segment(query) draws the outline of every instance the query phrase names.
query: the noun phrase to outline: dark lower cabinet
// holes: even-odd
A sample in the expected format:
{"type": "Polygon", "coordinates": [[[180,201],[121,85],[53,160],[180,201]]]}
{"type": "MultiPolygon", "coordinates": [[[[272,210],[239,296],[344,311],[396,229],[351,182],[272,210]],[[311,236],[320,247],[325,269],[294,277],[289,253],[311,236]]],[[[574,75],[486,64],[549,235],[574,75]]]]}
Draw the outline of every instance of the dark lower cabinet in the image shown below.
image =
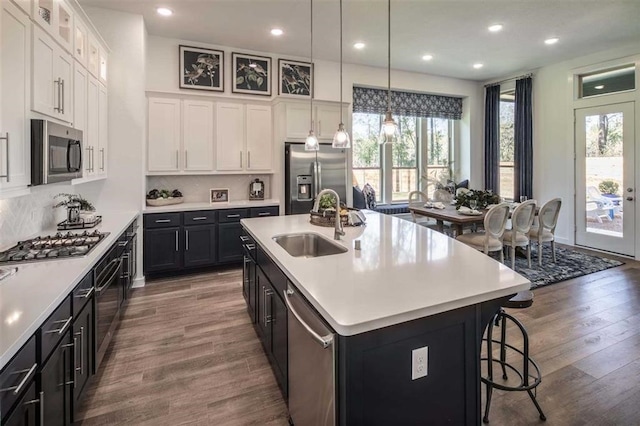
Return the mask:
{"type": "Polygon", "coordinates": [[[271,363],[279,386],[285,397],[288,393],[287,382],[288,384],[287,373],[288,369],[287,360],[288,349],[287,342],[287,310],[285,305],[281,298],[275,291],[269,280],[260,267],[256,267],[257,305],[257,311],[256,328],[261,341],[271,363]]]}
{"type": "Polygon", "coordinates": [[[36,426],[39,412],[39,400],[36,391],[36,385],[34,380],[31,384],[26,392],[17,404],[15,409],[11,415],[2,422],[2,425],[7,426],[36,426]]]}
{"type": "Polygon", "coordinates": [[[95,362],[94,355],[94,334],[93,329],[94,313],[93,300],[91,300],[75,318],[72,327],[75,345],[74,375],[75,381],[73,388],[73,403],[74,421],[77,409],[87,383],[93,372],[95,362]]]}
{"type": "Polygon", "coordinates": [[[179,235],[181,231],[181,227],[169,227],[167,228],[145,229],[144,234],[145,241],[144,260],[144,267],[145,273],[166,271],[178,269],[182,267],[182,252],[180,246],[179,235]]]}
{"type": "Polygon", "coordinates": [[[208,266],[216,263],[216,224],[212,225],[206,225],[184,226],[185,245],[184,258],[184,266],[189,267],[208,266]]]}
{"type": "Polygon", "coordinates": [[[73,370],[73,357],[74,347],[71,330],[67,330],[62,339],[54,349],[51,355],[42,368],[40,372],[40,387],[41,391],[40,396],[46,426],[65,426],[71,424],[72,394],[72,390],[74,377],[73,370]]]}
{"type": "Polygon", "coordinates": [[[254,260],[249,256],[245,254],[244,261],[243,284],[243,295],[247,304],[247,309],[252,320],[255,324],[256,318],[256,314],[257,302],[256,298],[257,294],[256,289],[256,265],[254,260]]]}
{"type": "Polygon", "coordinates": [[[218,226],[219,233],[218,240],[218,261],[221,263],[240,262],[243,258],[243,250],[240,237],[243,233],[242,226],[238,221],[233,223],[220,223],[218,226]]]}

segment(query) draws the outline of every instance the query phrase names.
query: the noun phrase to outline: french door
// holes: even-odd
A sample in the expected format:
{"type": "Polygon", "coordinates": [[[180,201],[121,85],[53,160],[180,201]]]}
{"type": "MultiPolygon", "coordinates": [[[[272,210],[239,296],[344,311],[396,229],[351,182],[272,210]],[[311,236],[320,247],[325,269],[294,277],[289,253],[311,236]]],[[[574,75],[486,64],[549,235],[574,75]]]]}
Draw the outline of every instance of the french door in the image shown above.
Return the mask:
{"type": "Polygon", "coordinates": [[[576,227],[575,240],[577,245],[635,257],[635,171],[634,102],[627,102],[580,109],[575,110],[576,193],[575,218],[576,227]]]}

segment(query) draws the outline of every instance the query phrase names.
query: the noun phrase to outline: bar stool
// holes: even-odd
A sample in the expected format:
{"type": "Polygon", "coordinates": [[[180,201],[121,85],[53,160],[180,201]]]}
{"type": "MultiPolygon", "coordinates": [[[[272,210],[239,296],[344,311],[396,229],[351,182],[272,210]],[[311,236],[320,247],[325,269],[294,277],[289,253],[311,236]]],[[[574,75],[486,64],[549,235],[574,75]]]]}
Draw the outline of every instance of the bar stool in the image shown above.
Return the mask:
{"type": "Polygon", "coordinates": [[[546,417],[537,401],[535,390],[541,382],[541,375],[539,367],[529,355],[529,341],[527,332],[521,322],[511,315],[505,312],[504,307],[511,308],[527,308],[533,304],[533,292],[527,291],[519,293],[507,302],[498,312],[488,326],[486,339],[482,339],[487,343],[487,356],[480,359],[487,363],[487,377],[481,377],[481,381],[485,383],[487,392],[485,410],[483,418],[483,423],[489,423],[489,413],[493,389],[498,389],[506,391],[526,391],[529,395],[539,413],[540,420],[546,421],[546,417]],[[523,338],[522,350],[506,342],[506,330],[508,321],[514,324],[519,330],[523,338]],[[494,363],[499,364],[502,371],[502,377],[504,381],[508,380],[507,370],[513,372],[520,378],[520,383],[514,386],[503,383],[496,382],[494,376],[494,363]],[[513,362],[507,363],[506,356],[508,349],[520,354],[522,358],[522,365],[518,366],[513,362]],[[493,343],[500,345],[500,355],[498,360],[493,357],[493,343]],[[500,340],[493,339],[493,326],[500,326],[500,340]]]}

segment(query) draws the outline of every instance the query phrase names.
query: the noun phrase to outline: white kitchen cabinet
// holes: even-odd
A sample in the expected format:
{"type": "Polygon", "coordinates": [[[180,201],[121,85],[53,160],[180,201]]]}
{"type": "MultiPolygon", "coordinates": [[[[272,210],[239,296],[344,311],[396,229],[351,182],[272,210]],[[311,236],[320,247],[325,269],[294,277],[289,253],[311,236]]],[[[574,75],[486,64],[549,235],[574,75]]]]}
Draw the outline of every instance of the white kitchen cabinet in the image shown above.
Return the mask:
{"type": "Polygon", "coordinates": [[[100,47],[98,52],[99,70],[99,79],[102,84],[106,86],[107,84],[107,55],[105,51],[102,47],[100,47]]]}
{"type": "Polygon", "coordinates": [[[247,160],[246,169],[250,171],[270,171],[273,167],[272,121],[272,109],[270,106],[250,105],[246,105],[246,146],[247,160]]]}
{"type": "Polygon", "coordinates": [[[97,40],[93,34],[89,33],[88,37],[87,60],[87,68],[94,77],[99,78],[100,62],[100,49],[99,44],[97,40]]]}
{"type": "MultiPolygon", "coordinates": [[[[299,102],[287,102],[284,107],[285,132],[287,140],[303,140],[307,138],[313,120],[313,129],[318,139],[323,140],[331,140],[340,122],[340,103],[318,103],[314,102],[313,113],[313,117],[310,116],[310,104],[299,102]]],[[[346,118],[346,106],[344,106],[344,113],[346,118]]]]}
{"type": "Polygon", "coordinates": [[[322,104],[320,105],[314,106],[315,111],[316,135],[318,139],[330,139],[332,140],[335,133],[341,120],[340,113],[340,104],[333,104],[329,105],[322,104]]]}
{"type": "Polygon", "coordinates": [[[73,40],[74,16],[73,9],[62,0],[33,0],[32,7],[32,18],[34,22],[52,36],[59,45],[68,52],[72,52],[73,48],[73,40]]]}
{"type": "Polygon", "coordinates": [[[100,175],[107,175],[107,171],[108,139],[108,94],[107,89],[104,85],[100,84],[98,98],[99,96],[98,109],[98,118],[99,122],[98,129],[99,133],[98,138],[98,148],[96,156],[96,160],[100,162],[96,166],[96,173],[100,175]]]}
{"type": "Polygon", "coordinates": [[[29,15],[31,12],[31,0],[12,0],[25,14],[29,15]]]}
{"type": "Polygon", "coordinates": [[[1,3],[0,18],[0,194],[5,194],[20,188],[26,188],[30,183],[30,122],[29,118],[30,80],[31,23],[27,14],[11,2],[6,0],[1,3]]]}
{"type": "Polygon", "coordinates": [[[177,172],[180,168],[180,156],[179,152],[180,148],[181,124],[181,102],[179,99],[167,98],[149,98],[148,113],[148,172],[177,172]]]}
{"type": "Polygon", "coordinates": [[[73,56],[80,64],[86,68],[88,65],[88,32],[87,28],[84,24],[80,19],[75,19],[74,24],[74,43],[73,56]]]}
{"type": "Polygon", "coordinates": [[[271,171],[273,166],[272,131],[272,113],[271,106],[264,105],[225,103],[218,103],[216,109],[216,171],[260,171],[267,172],[271,171]]]}
{"type": "Polygon", "coordinates": [[[182,133],[184,160],[183,165],[184,171],[213,171],[213,148],[214,150],[213,137],[214,103],[207,101],[182,100],[182,133]]]}
{"type": "Polygon", "coordinates": [[[222,171],[242,171],[245,167],[246,160],[244,151],[245,139],[245,108],[243,104],[237,103],[216,103],[216,169],[222,171]]]}
{"type": "Polygon", "coordinates": [[[73,78],[73,64],[71,56],[58,46],[51,37],[38,27],[33,26],[33,39],[32,62],[33,66],[32,87],[32,109],[37,112],[69,122],[73,120],[73,104],[72,100],[73,78]]]}
{"type": "Polygon", "coordinates": [[[73,93],[73,101],[74,109],[73,124],[74,128],[83,131],[83,141],[86,145],[87,119],[87,100],[88,78],[87,70],[82,65],[76,61],[74,64],[74,73],[73,82],[74,86],[73,93]]]}
{"type": "Polygon", "coordinates": [[[86,130],[83,135],[84,155],[83,161],[84,165],[84,176],[87,177],[93,176],[96,172],[96,152],[99,148],[100,139],[99,134],[100,128],[99,105],[99,84],[96,78],[92,76],[88,76],[87,91],[86,114],[86,130]]]}

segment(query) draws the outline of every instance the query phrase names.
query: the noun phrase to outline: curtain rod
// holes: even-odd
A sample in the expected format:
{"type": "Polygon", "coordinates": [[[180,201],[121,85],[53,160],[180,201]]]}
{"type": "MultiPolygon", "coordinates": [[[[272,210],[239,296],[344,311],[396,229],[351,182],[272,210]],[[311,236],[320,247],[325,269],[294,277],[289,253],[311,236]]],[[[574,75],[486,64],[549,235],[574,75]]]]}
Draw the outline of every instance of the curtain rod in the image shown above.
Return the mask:
{"type": "Polygon", "coordinates": [[[532,77],[534,73],[529,73],[510,78],[495,82],[483,85],[485,86],[483,87],[488,87],[501,84],[507,82],[524,78],[532,77]]]}

